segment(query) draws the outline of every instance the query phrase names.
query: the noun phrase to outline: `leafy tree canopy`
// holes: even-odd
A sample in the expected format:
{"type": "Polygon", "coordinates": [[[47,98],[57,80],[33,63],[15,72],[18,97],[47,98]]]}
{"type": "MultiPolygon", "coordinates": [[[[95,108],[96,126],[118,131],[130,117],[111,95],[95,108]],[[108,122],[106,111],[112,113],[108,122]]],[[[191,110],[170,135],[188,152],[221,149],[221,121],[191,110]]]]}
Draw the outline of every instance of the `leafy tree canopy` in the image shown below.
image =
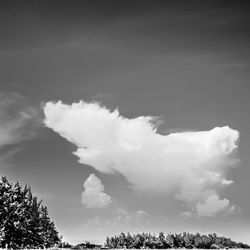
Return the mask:
{"type": "Polygon", "coordinates": [[[215,234],[204,235],[197,233],[198,234],[193,234],[185,232],[178,234],[169,233],[165,236],[162,232],[157,236],[154,234],[147,233],[137,234],[131,235],[130,233],[126,234],[122,233],[120,235],[111,237],[107,237],[106,241],[105,246],[109,248],[134,248],[138,249],[143,248],[157,249],[178,248],[186,248],[190,249],[194,248],[203,249],[208,249],[231,248],[250,248],[250,246],[246,244],[239,242],[232,241],[230,238],[220,237],[215,234]]]}
{"type": "Polygon", "coordinates": [[[0,247],[18,248],[51,247],[61,242],[54,224],[49,217],[47,207],[42,205],[42,201],[32,194],[30,187],[26,185],[23,189],[19,183],[13,184],[8,181],[6,177],[2,177],[0,180],[0,247]]]}

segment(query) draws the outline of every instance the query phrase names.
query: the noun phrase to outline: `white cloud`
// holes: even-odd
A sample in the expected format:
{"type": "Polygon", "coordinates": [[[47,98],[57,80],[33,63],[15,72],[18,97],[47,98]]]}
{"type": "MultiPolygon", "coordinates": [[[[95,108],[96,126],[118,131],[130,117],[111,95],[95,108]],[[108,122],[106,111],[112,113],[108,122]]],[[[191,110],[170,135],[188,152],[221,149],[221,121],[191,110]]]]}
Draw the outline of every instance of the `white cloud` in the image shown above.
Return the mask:
{"type": "Polygon", "coordinates": [[[197,205],[197,209],[198,215],[203,216],[213,216],[220,212],[227,210],[233,210],[234,208],[234,206],[230,206],[229,204],[229,200],[225,199],[219,199],[218,195],[214,194],[208,197],[204,203],[200,203],[200,201],[197,205]]]}
{"type": "Polygon", "coordinates": [[[176,193],[175,197],[179,200],[184,201],[193,211],[197,213],[197,205],[200,202],[204,203],[210,196],[215,194],[219,196],[220,189],[225,187],[233,182],[225,178],[228,170],[232,165],[229,160],[233,151],[237,148],[236,144],[239,137],[239,132],[227,126],[223,127],[217,127],[208,131],[170,133],[166,135],[159,134],[154,124],[154,118],[149,116],[142,116],[130,119],[121,116],[117,110],[112,112],[105,108],[95,103],[86,103],[82,101],[68,105],[59,101],[58,103],[48,102],[44,107],[45,118],[44,122],[46,126],[52,129],[63,137],[77,146],[77,150],[73,153],[79,158],[80,163],[92,166],[98,171],[111,174],[117,172],[125,176],[134,189],[138,191],[163,194],[169,194],[176,193]]]}
{"type": "Polygon", "coordinates": [[[84,190],[81,196],[81,200],[82,204],[89,208],[101,208],[106,207],[111,204],[111,197],[104,192],[104,186],[99,178],[94,175],[95,174],[90,174],[86,181],[84,183],[84,190]]]}

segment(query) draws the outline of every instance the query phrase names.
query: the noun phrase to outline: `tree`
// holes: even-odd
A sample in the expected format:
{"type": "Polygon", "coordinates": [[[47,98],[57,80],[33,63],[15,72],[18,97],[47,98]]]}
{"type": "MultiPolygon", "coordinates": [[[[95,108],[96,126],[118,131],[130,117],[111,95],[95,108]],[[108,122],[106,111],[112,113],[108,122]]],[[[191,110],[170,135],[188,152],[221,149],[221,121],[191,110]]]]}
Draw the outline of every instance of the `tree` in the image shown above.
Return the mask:
{"type": "Polygon", "coordinates": [[[19,183],[11,184],[5,176],[0,179],[0,247],[7,247],[15,248],[24,247],[50,247],[60,242],[54,223],[50,221],[48,214],[47,208],[41,205],[42,201],[33,195],[30,187],[26,185],[23,189],[19,183]]]}
{"type": "Polygon", "coordinates": [[[219,237],[215,234],[203,235],[199,233],[195,234],[188,233],[184,232],[179,234],[174,234],[170,233],[165,236],[162,231],[158,236],[158,237],[154,235],[145,233],[133,235],[132,236],[129,232],[126,236],[123,232],[118,236],[111,237],[106,239],[106,246],[110,248],[138,248],[136,249],[143,248],[157,249],[170,248],[187,248],[189,249],[194,248],[207,249],[230,248],[250,248],[247,244],[239,243],[233,241],[229,238],[219,237]]]}
{"type": "Polygon", "coordinates": [[[172,235],[170,234],[169,233],[166,237],[166,242],[167,248],[173,248],[174,246],[174,239],[172,235]]]}

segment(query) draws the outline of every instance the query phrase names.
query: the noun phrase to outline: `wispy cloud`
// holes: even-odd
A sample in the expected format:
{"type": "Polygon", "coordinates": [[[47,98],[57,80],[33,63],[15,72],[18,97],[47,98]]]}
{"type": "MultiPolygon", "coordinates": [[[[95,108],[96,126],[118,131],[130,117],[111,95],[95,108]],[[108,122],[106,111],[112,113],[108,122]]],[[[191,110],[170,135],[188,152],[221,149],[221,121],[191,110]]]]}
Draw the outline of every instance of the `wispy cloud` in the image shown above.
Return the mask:
{"type": "Polygon", "coordinates": [[[148,213],[143,210],[133,211],[135,212],[128,211],[124,209],[119,209],[114,211],[111,218],[103,218],[99,216],[90,219],[81,226],[80,230],[83,234],[88,236],[88,238],[95,240],[99,237],[102,238],[108,235],[112,236],[115,234],[119,234],[122,232],[128,232],[133,233],[147,231],[151,228],[151,217],[148,213]],[[93,235],[92,231],[94,233],[94,237],[93,235]]]}
{"type": "Polygon", "coordinates": [[[15,154],[20,151],[23,147],[23,142],[30,139],[34,138],[36,135],[36,128],[41,124],[40,119],[38,113],[38,109],[28,104],[25,98],[21,95],[16,93],[4,92],[0,92],[0,165],[1,171],[8,166],[12,165],[12,160],[15,154]]]}
{"type": "Polygon", "coordinates": [[[28,105],[24,97],[16,93],[0,92],[0,135],[1,133],[0,142],[0,148],[9,145],[17,144],[24,140],[30,139],[35,136],[34,126],[37,122],[37,117],[38,113],[36,109],[28,105]]]}
{"type": "Polygon", "coordinates": [[[84,183],[84,191],[82,192],[81,199],[82,204],[86,206],[88,208],[102,208],[106,207],[110,205],[112,201],[110,196],[104,192],[104,186],[99,178],[94,175],[95,174],[90,174],[86,181],[84,183]]]}
{"type": "Polygon", "coordinates": [[[164,195],[174,195],[176,199],[186,203],[192,212],[204,216],[210,216],[232,208],[228,200],[221,199],[219,195],[221,189],[226,187],[233,182],[225,178],[231,166],[229,159],[237,147],[237,141],[239,137],[239,132],[228,127],[217,127],[208,131],[170,133],[166,135],[157,133],[153,117],[145,116],[129,119],[121,116],[117,110],[112,112],[106,108],[94,103],[86,103],[82,101],[68,105],[59,101],[58,103],[48,102],[44,107],[45,125],[76,145],[78,149],[73,153],[79,157],[79,162],[93,167],[98,171],[111,174],[117,172],[124,176],[136,191],[164,195]],[[211,208],[206,211],[205,207],[211,208]]]}

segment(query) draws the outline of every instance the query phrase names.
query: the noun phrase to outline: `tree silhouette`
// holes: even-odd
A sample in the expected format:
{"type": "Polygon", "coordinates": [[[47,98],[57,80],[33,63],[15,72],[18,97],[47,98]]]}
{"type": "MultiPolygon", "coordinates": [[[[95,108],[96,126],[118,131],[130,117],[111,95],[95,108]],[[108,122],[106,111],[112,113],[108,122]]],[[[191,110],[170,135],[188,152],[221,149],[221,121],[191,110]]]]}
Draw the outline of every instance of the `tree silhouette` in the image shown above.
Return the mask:
{"type": "Polygon", "coordinates": [[[119,236],[110,237],[112,238],[107,237],[105,245],[109,248],[133,248],[137,249],[144,248],[155,249],[178,248],[185,248],[190,249],[194,248],[201,249],[208,249],[231,248],[250,248],[250,246],[246,244],[234,242],[229,238],[219,237],[215,234],[204,235],[199,233],[193,234],[185,232],[177,234],[170,233],[165,236],[163,232],[160,232],[158,236],[150,234],[145,233],[132,235],[128,232],[126,236],[123,232],[119,236]]]}
{"type": "Polygon", "coordinates": [[[7,247],[15,248],[26,247],[30,248],[35,247],[50,247],[60,242],[54,223],[49,219],[47,208],[42,205],[42,201],[32,194],[31,188],[26,185],[23,189],[19,183],[11,184],[5,176],[0,179],[0,247],[7,247]]]}

